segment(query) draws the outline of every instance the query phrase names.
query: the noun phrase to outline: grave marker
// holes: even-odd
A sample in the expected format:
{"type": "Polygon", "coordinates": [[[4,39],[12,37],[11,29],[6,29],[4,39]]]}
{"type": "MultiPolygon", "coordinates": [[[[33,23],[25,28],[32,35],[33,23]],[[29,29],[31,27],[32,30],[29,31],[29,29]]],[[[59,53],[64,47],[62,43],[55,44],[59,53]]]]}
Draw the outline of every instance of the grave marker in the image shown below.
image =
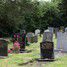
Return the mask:
{"type": "Polygon", "coordinates": [[[54,32],[54,28],[52,27],[48,27],[48,30],[53,33],[54,32]]]}
{"type": "Polygon", "coordinates": [[[38,35],[34,35],[34,42],[37,43],[38,41],[38,35]]]}
{"type": "Polygon", "coordinates": [[[54,59],[54,54],[53,47],[54,49],[53,42],[49,42],[47,41],[45,42],[40,43],[41,56],[41,59],[46,59],[46,58],[50,59],[54,59]]]}
{"type": "Polygon", "coordinates": [[[45,59],[43,60],[49,59],[47,60],[51,59],[54,59],[54,51],[52,50],[54,50],[53,37],[53,33],[48,30],[46,30],[43,35],[43,40],[40,44],[41,57],[41,59],[45,59]]]}
{"type": "Polygon", "coordinates": [[[67,26],[65,29],[65,32],[67,32],[67,26]]]}
{"type": "Polygon", "coordinates": [[[62,51],[67,51],[67,32],[61,33],[63,32],[58,32],[57,35],[57,49],[62,49],[62,51]]]}
{"type": "Polygon", "coordinates": [[[57,37],[57,32],[59,32],[59,28],[54,28],[55,37],[57,37]]]}
{"type": "Polygon", "coordinates": [[[46,30],[43,34],[43,42],[47,41],[52,42],[53,42],[53,33],[48,30],[46,30]]]}
{"type": "Polygon", "coordinates": [[[34,33],[30,32],[31,33],[27,33],[26,38],[27,36],[28,42],[33,43],[34,41],[34,33]]]}
{"type": "Polygon", "coordinates": [[[35,35],[36,35],[40,34],[40,30],[38,29],[35,30],[35,35]]]}
{"type": "Polygon", "coordinates": [[[8,45],[6,40],[2,39],[0,39],[0,56],[8,56],[8,45]]]}

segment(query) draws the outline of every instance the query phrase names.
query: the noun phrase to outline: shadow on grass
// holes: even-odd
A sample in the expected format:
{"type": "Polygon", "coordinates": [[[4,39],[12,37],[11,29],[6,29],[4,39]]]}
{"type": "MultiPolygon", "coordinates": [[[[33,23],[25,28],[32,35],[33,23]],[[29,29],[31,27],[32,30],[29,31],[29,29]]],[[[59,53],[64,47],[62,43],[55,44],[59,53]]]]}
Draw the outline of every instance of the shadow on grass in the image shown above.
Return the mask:
{"type": "Polygon", "coordinates": [[[58,61],[58,59],[54,60],[42,60],[40,61],[38,60],[39,58],[35,59],[33,59],[25,63],[21,63],[17,65],[21,66],[25,66],[30,63],[33,63],[35,61],[39,63],[42,62],[47,62],[48,63],[58,61]]]}
{"type": "Polygon", "coordinates": [[[33,59],[25,63],[23,63],[17,64],[20,66],[24,66],[30,63],[32,63],[38,59],[33,59]]]}

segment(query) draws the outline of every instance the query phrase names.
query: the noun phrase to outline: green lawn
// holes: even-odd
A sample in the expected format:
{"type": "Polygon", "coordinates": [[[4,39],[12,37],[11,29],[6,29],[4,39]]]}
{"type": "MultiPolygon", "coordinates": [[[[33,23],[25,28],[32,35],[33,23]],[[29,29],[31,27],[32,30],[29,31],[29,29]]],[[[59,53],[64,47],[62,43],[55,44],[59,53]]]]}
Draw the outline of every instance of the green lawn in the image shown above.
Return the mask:
{"type": "MultiPolygon", "coordinates": [[[[37,65],[37,61],[36,60],[37,58],[40,58],[40,43],[42,41],[42,38],[39,37],[39,40],[38,43],[33,43],[33,44],[31,44],[31,45],[26,47],[26,49],[28,51],[30,50],[31,52],[28,53],[23,53],[21,54],[19,53],[19,54],[9,54],[9,56],[6,58],[5,59],[0,59],[0,67],[28,67],[29,66],[29,67],[67,67],[67,55],[66,54],[64,56],[61,56],[61,57],[57,58],[55,60],[54,62],[47,62],[47,63],[38,63],[38,65],[37,65]],[[28,63],[32,63],[32,65],[28,63]],[[41,64],[39,65],[39,64],[41,64]],[[40,66],[41,65],[41,66],[40,66]]],[[[54,40],[53,40],[56,48],[56,40],[54,36],[54,40]]],[[[9,43],[9,48],[12,47],[12,43],[11,42],[9,43]]]]}

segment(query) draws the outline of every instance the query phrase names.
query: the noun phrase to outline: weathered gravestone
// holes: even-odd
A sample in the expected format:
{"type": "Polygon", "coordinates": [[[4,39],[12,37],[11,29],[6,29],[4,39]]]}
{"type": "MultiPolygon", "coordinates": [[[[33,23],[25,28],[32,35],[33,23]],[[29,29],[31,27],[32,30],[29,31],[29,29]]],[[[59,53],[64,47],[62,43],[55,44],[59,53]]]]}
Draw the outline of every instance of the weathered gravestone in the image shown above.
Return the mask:
{"type": "Polygon", "coordinates": [[[0,39],[0,56],[8,56],[8,45],[6,40],[2,39],[0,39]]]}
{"type": "Polygon", "coordinates": [[[52,27],[48,27],[48,30],[53,33],[54,32],[54,28],[52,27]]]}
{"type": "Polygon", "coordinates": [[[34,42],[37,43],[38,41],[38,35],[34,35],[34,42]]]}
{"type": "Polygon", "coordinates": [[[62,49],[63,42],[62,37],[63,39],[63,33],[61,32],[57,32],[57,49],[62,49]]]}
{"type": "Polygon", "coordinates": [[[57,49],[62,49],[62,51],[66,51],[67,53],[67,32],[61,33],[63,32],[58,32],[57,35],[57,49]]]}
{"type": "Polygon", "coordinates": [[[54,28],[55,37],[57,37],[57,32],[59,32],[59,28],[54,28]]]}
{"type": "Polygon", "coordinates": [[[64,26],[60,26],[60,29],[63,33],[65,31],[64,26]]]}
{"type": "Polygon", "coordinates": [[[30,32],[31,33],[27,33],[26,38],[27,36],[28,42],[33,43],[34,41],[34,33],[30,32]]]}
{"type": "Polygon", "coordinates": [[[65,32],[67,32],[67,26],[65,29],[65,32]]]}
{"type": "Polygon", "coordinates": [[[54,59],[54,54],[53,50],[54,46],[53,41],[53,33],[48,30],[46,30],[43,35],[43,39],[42,43],[40,43],[41,56],[41,59],[47,59],[45,58],[50,59],[54,59]]]}
{"type": "Polygon", "coordinates": [[[35,35],[36,35],[40,34],[40,30],[38,29],[35,30],[35,35]]]}
{"type": "Polygon", "coordinates": [[[53,33],[48,30],[44,30],[46,31],[43,33],[43,41],[41,42],[50,41],[48,42],[53,42],[53,33]]]}

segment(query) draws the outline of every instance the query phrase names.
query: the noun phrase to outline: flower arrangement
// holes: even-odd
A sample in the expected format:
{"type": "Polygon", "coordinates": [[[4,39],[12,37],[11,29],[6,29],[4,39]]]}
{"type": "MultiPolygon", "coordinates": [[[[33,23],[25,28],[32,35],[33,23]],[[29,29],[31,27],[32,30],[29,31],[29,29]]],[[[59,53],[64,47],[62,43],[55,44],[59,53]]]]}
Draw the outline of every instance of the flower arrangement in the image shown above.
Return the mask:
{"type": "Polygon", "coordinates": [[[13,47],[13,52],[18,53],[19,53],[20,47],[20,45],[18,41],[15,41],[13,47]]]}

